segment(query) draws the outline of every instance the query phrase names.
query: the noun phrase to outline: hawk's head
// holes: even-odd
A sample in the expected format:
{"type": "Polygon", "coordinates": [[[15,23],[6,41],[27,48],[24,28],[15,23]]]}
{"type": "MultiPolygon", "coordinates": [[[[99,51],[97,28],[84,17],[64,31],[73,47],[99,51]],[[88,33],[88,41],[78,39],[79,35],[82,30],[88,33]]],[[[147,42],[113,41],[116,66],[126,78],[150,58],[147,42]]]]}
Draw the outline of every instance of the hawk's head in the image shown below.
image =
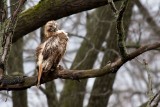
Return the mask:
{"type": "Polygon", "coordinates": [[[57,31],[58,31],[58,25],[56,21],[52,20],[52,21],[47,22],[44,29],[44,33],[47,38],[51,36],[52,34],[53,33],[57,31]]]}

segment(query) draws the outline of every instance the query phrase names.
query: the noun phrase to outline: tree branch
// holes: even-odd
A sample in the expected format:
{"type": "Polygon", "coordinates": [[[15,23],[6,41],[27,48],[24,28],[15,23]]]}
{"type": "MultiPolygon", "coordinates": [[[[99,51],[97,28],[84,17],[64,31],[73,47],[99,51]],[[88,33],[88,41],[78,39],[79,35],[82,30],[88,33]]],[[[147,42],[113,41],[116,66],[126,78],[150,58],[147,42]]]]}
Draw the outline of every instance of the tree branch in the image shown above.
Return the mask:
{"type": "MultiPolygon", "coordinates": [[[[5,1],[1,0],[0,3],[0,24],[2,21],[3,23],[6,18],[7,17],[5,7],[6,7],[5,4],[6,4],[5,1]]],[[[1,27],[0,25],[0,29],[1,31],[1,27]]]]}
{"type": "Polygon", "coordinates": [[[158,91],[153,97],[151,100],[152,101],[148,101],[139,106],[140,107],[147,107],[148,102],[150,105],[149,107],[158,107],[158,105],[160,101],[160,91],[158,91]]]}
{"type": "Polygon", "coordinates": [[[118,45],[122,59],[124,59],[125,60],[127,56],[127,52],[125,44],[125,36],[124,32],[123,19],[124,14],[128,4],[128,0],[125,0],[121,7],[121,9],[118,16],[117,21],[117,26],[116,24],[117,29],[118,43],[118,45]]]}
{"type": "MultiPolygon", "coordinates": [[[[72,0],[66,1],[68,0],[41,0],[37,5],[29,9],[21,14],[20,14],[19,18],[15,31],[13,39],[13,42],[17,41],[18,39],[22,37],[28,33],[29,33],[44,25],[47,21],[55,19],[53,20],[55,20],[71,15],[76,13],[88,10],[102,6],[106,5],[108,4],[107,0],[72,0]]],[[[119,1],[121,0],[114,0],[114,2],[119,1]]]]}
{"type": "MultiPolygon", "coordinates": [[[[4,32],[2,36],[3,36],[3,40],[2,45],[3,48],[2,49],[1,59],[0,62],[1,60],[0,65],[2,66],[7,64],[4,63],[6,63],[8,55],[9,52],[11,47],[12,39],[14,32],[14,31],[18,17],[16,16],[18,16],[20,12],[22,7],[24,4],[26,0],[19,0],[19,2],[18,6],[15,10],[12,16],[11,17],[10,19],[9,17],[6,27],[4,28],[4,32]]],[[[0,68],[4,70],[4,67],[2,67],[0,68]]]]}
{"type": "Polygon", "coordinates": [[[150,106],[153,107],[158,107],[158,105],[160,101],[160,91],[158,91],[153,97],[150,102],[150,106]]]}
{"type": "Polygon", "coordinates": [[[118,13],[118,11],[113,1],[114,0],[108,0],[108,2],[113,12],[116,14],[118,13]]]}
{"type": "MultiPolygon", "coordinates": [[[[155,49],[160,47],[160,42],[158,42],[156,43],[142,46],[133,52],[129,54],[128,55],[127,59],[125,61],[120,58],[114,62],[108,64],[102,68],[98,69],[81,70],[61,70],[57,69],[57,70],[53,72],[49,72],[49,74],[46,74],[44,73],[41,83],[45,83],[53,80],[59,78],[66,79],[70,79],[75,80],[89,78],[98,77],[109,74],[110,73],[115,73],[122,65],[128,61],[133,59],[139,55],[140,55],[145,52],[150,50],[155,49]]],[[[30,77],[23,77],[23,82],[20,84],[9,85],[5,84],[5,85],[1,84],[4,83],[2,82],[1,81],[0,90],[21,90],[26,89],[37,84],[37,76],[34,76],[30,77]]]]}

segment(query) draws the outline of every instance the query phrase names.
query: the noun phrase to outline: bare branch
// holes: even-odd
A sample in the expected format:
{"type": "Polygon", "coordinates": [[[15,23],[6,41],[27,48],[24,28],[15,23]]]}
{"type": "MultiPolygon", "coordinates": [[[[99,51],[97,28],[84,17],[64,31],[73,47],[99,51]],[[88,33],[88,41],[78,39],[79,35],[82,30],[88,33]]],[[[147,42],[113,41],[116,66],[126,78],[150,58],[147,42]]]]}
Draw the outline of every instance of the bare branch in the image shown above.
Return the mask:
{"type": "Polygon", "coordinates": [[[121,7],[121,9],[118,16],[117,21],[117,26],[116,24],[117,28],[117,32],[118,40],[118,45],[122,59],[124,59],[125,60],[127,56],[127,52],[125,44],[125,37],[123,23],[123,17],[128,4],[128,0],[124,1],[124,2],[121,7]]]}
{"type": "Polygon", "coordinates": [[[118,12],[118,10],[116,8],[115,4],[114,4],[113,0],[108,0],[108,2],[112,10],[115,14],[116,16],[118,12]]]}
{"type": "Polygon", "coordinates": [[[147,107],[149,102],[149,107],[158,107],[158,105],[160,101],[160,91],[159,91],[152,97],[151,101],[148,101],[142,104],[140,107],[147,107]]]}
{"type": "Polygon", "coordinates": [[[158,107],[158,103],[160,102],[160,91],[158,91],[153,97],[150,102],[150,106],[153,107],[158,107]]]}
{"type": "MultiPolygon", "coordinates": [[[[119,69],[122,65],[128,61],[133,59],[139,55],[140,55],[145,52],[153,49],[158,48],[160,47],[160,42],[158,42],[156,43],[142,46],[133,52],[129,54],[128,55],[127,59],[125,61],[120,58],[114,62],[108,64],[102,68],[98,69],[81,70],[61,70],[57,69],[57,70],[53,72],[49,72],[49,74],[46,74],[44,73],[41,83],[45,83],[53,80],[58,78],[67,79],[77,80],[80,79],[91,78],[98,77],[109,74],[109,73],[113,73],[119,69]]],[[[1,83],[2,85],[0,85],[0,90],[21,90],[26,89],[37,84],[37,76],[33,76],[31,77],[23,77],[23,83],[19,84],[7,85],[8,84],[3,85],[3,80],[1,83]]]]}
{"type": "Polygon", "coordinates": [[[146,60],[144,59],[143,58],[143,62],[145,66],[146,72],[147,70],[148,80],[148,84],[147,82],[148,88],[148,92],[147,93],[149,98],[147,106],[148,107],[152,106],[150,105],[154,95],[153,92],[152,85],[152,81],[151,72],[148,66],[148,64],[146,60]]]}

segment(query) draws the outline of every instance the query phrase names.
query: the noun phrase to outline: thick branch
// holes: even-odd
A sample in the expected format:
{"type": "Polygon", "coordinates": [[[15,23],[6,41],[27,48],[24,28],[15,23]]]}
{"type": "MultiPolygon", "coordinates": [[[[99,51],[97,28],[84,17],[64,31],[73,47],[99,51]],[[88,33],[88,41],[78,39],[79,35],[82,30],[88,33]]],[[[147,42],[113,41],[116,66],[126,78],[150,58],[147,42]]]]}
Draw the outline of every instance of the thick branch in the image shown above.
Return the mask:
{"type": "MultiPolygon", "coordinates": [[[[102,6],[106,5],[108,4],[107,0],[41,0],[37,5],[33,7],[22,13],[19,17],[19,18],[15,31],[13,39],[13,42],[17,41],[18,39],[22,37],[26,34],[30,32],[35,30],[45,24],[47,21],[55,19],[53,20],[55,20],[71,15],[76,13],[88,10],[102,6]]],[[[114,0],[114,2],[117,1],[121,1],[119,0],[114,0]]]]}
{"type": "MultiPolygon", "coordinates": [[[[156,43],[142,46],[135,51],[129,54],[128,55],[127,59],[125,61],[120,58],[116,61],[112,63],[107,64],[107,65],[100,69],[96,69],[82,70],[59,70],[52,72],[46,76],[45,77],[45,73],[42,79],[41,83],[45,83],[53,80],[57,78],[67,79],[71,79],[75,80],[89,78],[97,77],[105,75],[111,73],[115,73],[113,72],[118,70],[122,65],[128,61],[133,59],[139,55],[140,55],[145,52],[150,50],[155,49],[160,47],[160,42],[158,42],[156,43]]],[[[24,82],[22,84],[10,85],[2,85],[0,86],[0,90],[22,90],[28,88],[37,84],[37,76],[33,76],[31,77],[24,77],[23,80],[24,82]]]]}

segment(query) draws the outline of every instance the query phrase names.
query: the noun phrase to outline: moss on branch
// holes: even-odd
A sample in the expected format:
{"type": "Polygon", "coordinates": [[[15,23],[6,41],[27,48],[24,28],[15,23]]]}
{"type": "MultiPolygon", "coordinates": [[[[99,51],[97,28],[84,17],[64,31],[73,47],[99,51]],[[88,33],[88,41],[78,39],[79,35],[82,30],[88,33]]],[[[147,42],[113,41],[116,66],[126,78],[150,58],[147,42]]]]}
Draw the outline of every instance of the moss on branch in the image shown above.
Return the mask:
{"type": "MultiPolygon", "coordinates": [[[[80,12],[92,9],[98,7],[103,6],[108,4],[107,0],[91,0],[93,1],[87,0],[68,0],[70,1],[64,0],[41,0],[38,4],[33,7],[32,7],[20,14],[19,18],[14,34],[13,38],[13,42],[17,41],[18,39],[31,32],[44,25],[47,21],[55,19],[53,20],[55,20],[80,12]]],[[[114,2],[119,1],[121,0],[114,0],[114,2]]]]}
{"type": "Polygon", "coordinates": [[[121,56],[123,60],[126,60],[127,56],[127,50],[125,44],[125,36],[123,22],[123,17],[128,4],[128,0],[124,1],[124,2],[121,7],[121,9],[118,16],[117,21],[117,33],[118,45],[120,53],[121,56]]]}

